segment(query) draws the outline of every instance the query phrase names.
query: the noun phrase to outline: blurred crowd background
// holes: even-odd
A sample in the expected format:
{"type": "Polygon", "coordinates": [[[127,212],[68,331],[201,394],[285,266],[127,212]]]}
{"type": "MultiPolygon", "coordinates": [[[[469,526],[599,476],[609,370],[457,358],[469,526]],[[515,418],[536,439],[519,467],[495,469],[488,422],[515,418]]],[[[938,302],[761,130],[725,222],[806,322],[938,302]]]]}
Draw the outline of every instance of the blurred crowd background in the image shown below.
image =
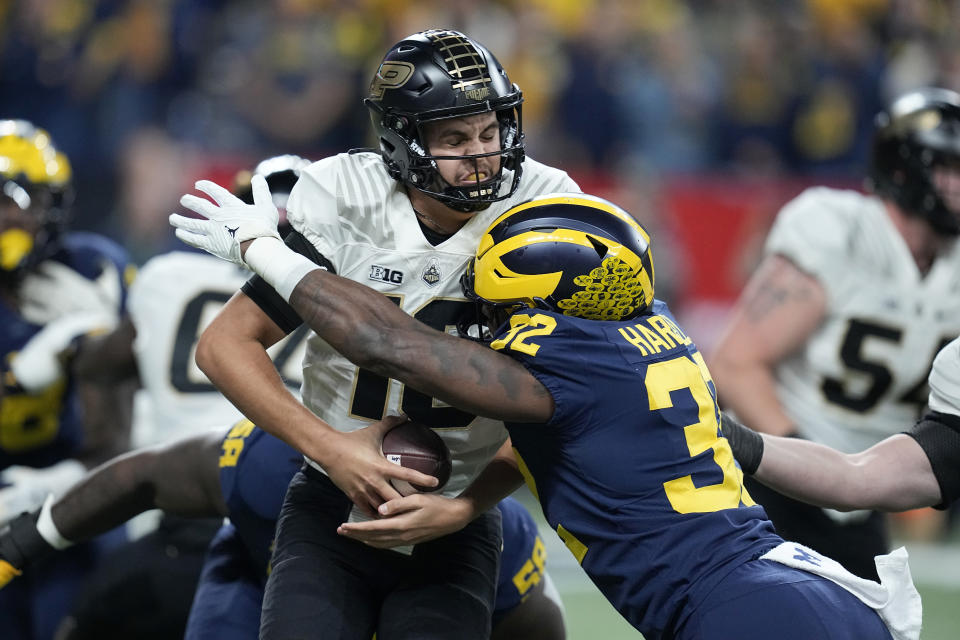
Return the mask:
{"type": "Polygon", "coordinates": [[[924,84],[960,89],[960,1],[944,0],[363,0],[0,0],[0,117],[24,117],[47,129],[72,161],[76,180],[75,227],[102,232],[124,243],[139,262],[176,245],[165,219],[200,176],[227,182],[233,171],[272,154],[295,153],[314,159],[370,143],[368,115],[360,101],[384,51],[404,35],[430,27],[460,28],[492,49],[525,93],[524,123],[530,155],[568,170],[585,188],[615,200],[650,225],[657,239],[658,287],[708,344],[717,311],[737,293],[767,224],[779,206],[811,181],[860,188],[874,114],[893,94],[924,84]]]}

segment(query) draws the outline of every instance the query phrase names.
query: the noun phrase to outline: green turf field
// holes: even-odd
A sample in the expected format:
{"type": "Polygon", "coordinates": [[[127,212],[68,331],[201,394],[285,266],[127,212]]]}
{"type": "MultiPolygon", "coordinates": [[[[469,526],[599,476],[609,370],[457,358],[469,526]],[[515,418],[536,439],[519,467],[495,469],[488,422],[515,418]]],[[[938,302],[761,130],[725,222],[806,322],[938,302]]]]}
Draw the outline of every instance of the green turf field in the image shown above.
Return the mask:
{"type": "MultiPolygon", "coordinates": [[[[524,488],[515,497],[525,504],[540,524],[541,534],[548,552],[547,568],[564,601],[569,640],[636,640],[643,637],[626,623],[590,582],[554,532],[549,529],[543,519],[538,505],[524,488]]],[[[960,540],[954,539],[946,545],[921,545],[907,544],[912,574],[923,601],[924,621],[922,640],[960,640],[960,540]]]]}

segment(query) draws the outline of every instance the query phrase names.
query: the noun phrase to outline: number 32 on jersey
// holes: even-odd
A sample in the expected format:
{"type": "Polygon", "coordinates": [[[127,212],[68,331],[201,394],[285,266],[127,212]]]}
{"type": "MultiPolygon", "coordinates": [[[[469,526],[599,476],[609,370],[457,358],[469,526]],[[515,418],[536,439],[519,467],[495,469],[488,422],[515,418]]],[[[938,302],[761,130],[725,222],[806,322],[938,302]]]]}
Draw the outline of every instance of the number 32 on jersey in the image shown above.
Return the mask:
{"type": "MultiPolygon", "coordinates": [[[[645,370],[643,382],[647,392],[650,412],[672,408],[671,392],[688,390],[696,404],[697,412],[684,427],[684,436],[690,457],[695,457],[712,450],[712,460],[722,473],[722,480],[714,484],[695,486],[692,474],[663,482],[664,491],[673,509],[680,513],[701,513],[736,508],[742,504],[749,506],[755,504],[742,484],[742,472],[735,464],[728,442],[719,436],[718,415],[713,393],[709,384],[712,378],[700,353],[695,351],[690,357],[685,354],[668,359],[650,363],[645,370]]],[[[535,357],[541,346],[532,341],[541,336],[549,335],[556,329],[556,319],[543,314],[514,314],[510,319],[510,329],[503,337],[490,343],[495,350],[510,349],[535,357]]]]}

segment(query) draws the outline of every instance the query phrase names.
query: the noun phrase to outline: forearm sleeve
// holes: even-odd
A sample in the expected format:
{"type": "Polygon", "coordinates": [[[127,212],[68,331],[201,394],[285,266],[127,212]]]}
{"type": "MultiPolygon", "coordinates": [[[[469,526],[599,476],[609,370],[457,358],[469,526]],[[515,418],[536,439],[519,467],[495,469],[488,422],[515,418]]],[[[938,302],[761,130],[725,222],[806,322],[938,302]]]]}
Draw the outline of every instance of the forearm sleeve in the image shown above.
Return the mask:
{"type": "Polygon", "coordinates": [[[764,444],[762,436],[758,433],[740,423],[735,419],[723,412],[721,418],[721,431],[729,443],[736,459],[744,473],[748,475],[754,475],[763,457],[764,444]]]}
{"type": "Polygon", "coordinates": [[[928,457],[941,492],[942,500],[935,508],[943,510],[960,497],[960,416],[932,411],[915,424],[913,428],[905,433],[915,439],[928,457]]]}

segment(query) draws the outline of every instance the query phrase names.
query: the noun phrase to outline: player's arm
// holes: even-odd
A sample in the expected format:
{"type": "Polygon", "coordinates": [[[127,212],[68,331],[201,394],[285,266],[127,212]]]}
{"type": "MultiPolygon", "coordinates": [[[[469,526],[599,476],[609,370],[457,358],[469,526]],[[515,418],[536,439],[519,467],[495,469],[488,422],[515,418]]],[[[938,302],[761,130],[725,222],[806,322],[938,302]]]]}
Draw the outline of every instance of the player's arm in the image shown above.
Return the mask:
{"type": "MultiPolygon", "coordinates": [[[[846,454],[821,444],[799,439],[760,434],[724,415],[722,429],[745,473],[752,473],[757,480],[793,498],[819,506],[846,511],[857,509],[873,509],[897,511],[939,504],[941,500],[941,489],[928,456],[914,434],[921,425],[916,425],[910,435],[896,434],[862,452],[846,454]]],[[[958,446],[953,447],[953,464],[960,464],[960,436],[952,432],[958,446]]],[[[956,472],[953,466],[952,475],[960,477],[956,472]]],[[[940,441],[928,437],[927,441],[940,441]]]]}
{"type": "Polygon", "coordinates": [[[141,386],[132,347],[136,331],[129,317],[125,317],[117,328],[109,333],[85,336],[77,342],[70,366],[84,410],[84,445],[78,457],[89,469],[128,450],[129,449],[134,393],[141,386]]]}
{"type": "MultiPolygon", "coordinates": [[[[278,214],[262,175],[251,180],[255,204],[247,205],[217,185],[203,180],[195,186],[212,197],[216,203],[188,194],[181,198],[181,204],[207,218],[203,220],[172,214],[169,219],[181,241],[253,270],[286,301],[303,321],[354,364],[402,382],[466,411],[499,419],[522,422],[543,422],[553,415],[553,400],[548,391],[518,362],[479,345],[430,329],[401,311],[383,295],[360,284],[333,275],[285,245],[276,232],[278,214]]],[[[206,373],[220,386],[215,376],[231,375],[237,383],[244,372],[211,372],[206,373]]],[[[272,433],[270,425],[248,412],[246,416],[272,433]]],[[[246,400],[233,391],[226,394],[235,403],[246,400]]],[[[229,341],[218,341],[222,348],[230,349],[229,341]]],[[[304,430],[296,425],[290,429],[295,434],[304,430]]],[[[290,445],[300,448],[292,439],[284,438],[290,445]]],[[[210,359],[218,357],[211,348],[210,359]]]]}
{"type": "Polygon", "coordinates": [[[110,530],[140,513],[153,508],[188,517],[227,516],[227,511],[220,488],[218,459],[223,432],[218,431],[179,440],[175,442],[131,452],[111,460],[94,469],[58,499],[49,498],[38,512],[21,514],[0,531],[0,586],[55,549],[62,549],[110,530]]]}
{"type": "Polygon", "coordinates": [[[313,269],[300,278],[289,300],[290,304],[312,329],[338,351],[360,367],[400,381],[420,391],[468,412],[501,420],[519,422],[546,422],[553,414],[553,398],[544,386],[517,361],[485,346],[432,329],[400,310],[383,295],[361,284],[339,277],[320,269],[313,269]]]}
{"type": "Polygon", "coordinates": [[[227,398],[255,423],[268,432],[302,451],[298,445],[303,441],[302,432],[312,427],[315,418],[288,389],[266,350],[285,336],[285,332],[245,293],[239,292],[230,299],[199,337],[196,353],[197,365],[227,398]]]}
{"type": "Polygon", "coordinates": [[[138,371],[133,346],[137,330],[128,314],[114,330],[107,333],[86,336],[77,344],[71,364],[73,374],[79,378],[100,382],[116,382],[133,378],[138,379],[138,371]]]}
{"type": "Polygon", "coordinates": [[[263,429],[319,463],[358,507],[372,514],[383,501],[400,497],[389,481],[394,478],[433,487],[437,479],[411,469],[389,463],[380,453],[379,445],[383,435],[393,424],[388,420],[373,423],[368,428],[341,434],[315,415],[289,391],[265,350],[285,336],[285,331],[245,293],[239,292],[231,298],[201,335],[197,348],[196,361],[199,367],[226,397],[247,417],[263,429]]]}
{"type": "Polygon", "coordinates": [[[826,292],[818,280],[804,272],[787,259],[778,255],[771,255],[763,260],[755,275],[751,278],[734,307],[727,325],[708,361],[709,367],[715,381],[721,403],[746,423],[771,434],[787,435],[797,430],[778,401],[775,390],[775,365],[801,347],[823,319],[826,311],[826,292]]]}

